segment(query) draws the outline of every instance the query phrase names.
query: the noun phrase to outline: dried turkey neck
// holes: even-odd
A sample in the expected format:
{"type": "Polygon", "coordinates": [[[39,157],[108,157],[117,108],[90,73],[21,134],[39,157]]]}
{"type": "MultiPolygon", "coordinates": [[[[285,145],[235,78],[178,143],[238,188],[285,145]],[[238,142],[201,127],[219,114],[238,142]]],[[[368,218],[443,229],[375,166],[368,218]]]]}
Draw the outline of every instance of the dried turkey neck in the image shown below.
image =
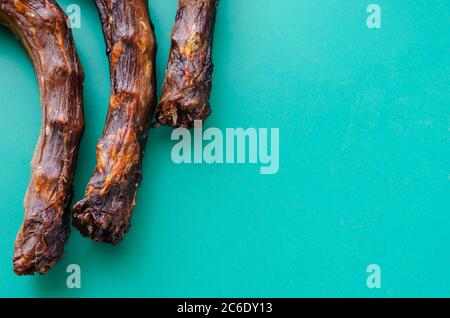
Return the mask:
{"type": "Polygon", "coordinates": [[[53,0],[0,0],[0,22],[12,30],[24,45],[33,63],[37,75],[42,111],[42,124],[39,138],[31,166],[31,175],[30,182],[24,202],[25,217],[16,239],[13,263],[15,272],[20,275],[39,273],[44,274],[63,256],[65,243],[69,234],[69,209],[73,193],[72,184],[79,144],[82,134],[84,123],[82,106],[83,72],[76,51],[71,32],[66,23],[66,16],[53,0]]]}
{"type": "Polygon", "coordinates": [[[209,102],[212,85],[212,74],[213,70],[212,55],[212,45],[216,13],[219,0],[179,0],[176,18],[172,33],[172,45],[160,102],[157,109],[157,124],[175,127],[193,127],[195,120],[204,120],[210,115],[211,111],[209,102]]]}
{"type": "Polygon", "coordinates": [[[120,241],[129,228],[131,216],[135,203],[135,195],[141,180],[142,161],[149,127],[156,103],[155,84],[155,64],[156,44],[146,0],[118,0],[114,1],[96,0],[102,24],[110,66],[111,94],[106,122],[102,136],[97,145],[96,154],[97,161],[95,170],[88,185],[84,198],[73,207],[73,224],[83,235],[95,240],[114,244],[120,241]]]}

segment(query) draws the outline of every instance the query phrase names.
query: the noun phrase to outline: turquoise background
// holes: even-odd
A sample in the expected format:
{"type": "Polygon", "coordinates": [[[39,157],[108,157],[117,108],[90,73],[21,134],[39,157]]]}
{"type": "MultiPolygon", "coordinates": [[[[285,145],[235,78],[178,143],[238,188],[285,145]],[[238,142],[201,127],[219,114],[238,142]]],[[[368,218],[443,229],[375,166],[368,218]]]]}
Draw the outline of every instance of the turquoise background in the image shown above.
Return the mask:
{"type": "MultiPolygon", "coordinates": [[[[339,297],[450,296],[450,194],[449,190],[450,126],[450,2],[446,0],[421,1],[265,0],[222,0],[218,12],[214,52],[215,68],[212,100],[213,114],[206,123],[207,127],[280,128],[280,172],[275,175],[259,175],[259,165],[175,165],[171,159],[170,128],[152,130],[144,165],[144,181],[139,191],[132,228],[121,245],[113,246],[92,243],[74,230],[67,245],[64,259],[46,276],[16,277],[12,271],[13,243],[23,215],[23,199],[29,180],[29,166],[40,127],[39,95],[33,69],[22,47],[4,27],[0,31],[0,225],[0,296],[23,297],[83,297],[87,296],[140,297],[204,297],[223,296],[280,297],[323,296],[339,297]],[[366,7],[373,1],[382,7],[382,30],[372,30],[366,27],[366,7]],[[82,288],[78,290],[66,288],[66,265],[78,263],[82,270],[82,288]],[[374,262],[382,268],[382,289],[372,290],[366,287],[366,267],[374,262]]],[[[82,28],[73,32],[85,72],[85,107],[86,129],[81,148],[75,184],[75,199],[81,198],[95,164],[95,145],[102,131],[109,98],[109,73],[101,27],[93,1],[79,1],[82,11],[82,28]]],[[[150,0],[151,12],[159,45],[157,64],[159,89],[165,72],[177,0],[150,0]]],[[[66,8],[73,0],[59,1],[66,8]]]]}

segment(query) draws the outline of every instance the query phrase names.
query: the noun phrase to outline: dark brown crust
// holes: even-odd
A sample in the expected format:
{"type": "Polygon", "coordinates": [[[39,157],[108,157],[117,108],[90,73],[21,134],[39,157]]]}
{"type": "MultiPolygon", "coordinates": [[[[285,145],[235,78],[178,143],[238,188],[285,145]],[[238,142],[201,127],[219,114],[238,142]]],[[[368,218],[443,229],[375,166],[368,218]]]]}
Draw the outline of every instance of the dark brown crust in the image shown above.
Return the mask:
{"type": "Polygon", "coordinates": [[[157,109],[157,124],[175,127],[194,127],[194,120],[204,120],[210,115],[211,111],[209,102],[212,85],[212,74],[213,70],[212,55],[212,45],[216,13],[219,0],[179,0],[176,18],[172,33],[172,45],[160,102],[157,109]]]}
{"type": "Polygon", "coordinates": [[[129,228],[131,216],[135,203],[135,195],[141,180],[142,160],[146,143],[149,125],[156,105],[155,80],[155,65],[156,43],[146,0],[95,0],[102,23],[110,66],[111,95],[105,127],[102,136],[97,145],[97,164],[93,175],[87,187],[85,197],[73,207],[73,224],[84,236],[88,236],[95,240],[114,244],[120,241],[129,228]]]}
{"type": "Polygon", "coordinates": [[[0,0],[0,22],[10,28],[22,41],[34,65],[39,85],[42,111],[42,125],[39,139],[32,162],[30,184],[24,201],[25,213],[24,222],[17,236],[13,263],[15,272],[20,275],[39,273],[44,274],[63,256],[65,243],[69,234],[69,210],[73,192],[72,183],[78,149],[84,125],[82,105],[83,72],[76,51],[71,32],[66,23],[66,16],[53,0],[0,0]]]}

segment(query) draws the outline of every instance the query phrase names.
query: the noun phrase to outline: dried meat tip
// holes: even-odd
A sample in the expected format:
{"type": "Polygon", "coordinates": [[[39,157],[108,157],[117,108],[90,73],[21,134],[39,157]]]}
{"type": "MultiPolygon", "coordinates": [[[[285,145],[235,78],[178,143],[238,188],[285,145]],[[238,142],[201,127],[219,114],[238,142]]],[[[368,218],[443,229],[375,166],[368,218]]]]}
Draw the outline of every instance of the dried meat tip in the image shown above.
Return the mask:
{"type": "Polygon", "coordinates": [[[212,55],[212,45],[216,13],[219,0],[179,0],[175,23],[171,34],[172,45],[162,91],[162,95],[156,113],[157,122],[161,125],[171,126],[175,128],[179,127],[192,128],[195,120],[205,120],[211,113],[209,101],[212,87],[211,80],[213,70],[212,55]]]}

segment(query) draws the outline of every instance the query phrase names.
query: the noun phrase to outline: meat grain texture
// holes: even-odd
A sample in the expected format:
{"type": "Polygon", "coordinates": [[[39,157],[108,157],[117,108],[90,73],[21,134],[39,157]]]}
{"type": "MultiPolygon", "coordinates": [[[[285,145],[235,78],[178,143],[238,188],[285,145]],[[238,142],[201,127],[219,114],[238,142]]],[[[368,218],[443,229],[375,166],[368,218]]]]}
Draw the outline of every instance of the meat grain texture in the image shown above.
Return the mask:
{"type": "Polygon", "coordinates": [[[174,127],[194,127],[194,120],[204,120],[210,115],[211,110],[209,101],[212,87],[212,75],[213,71],[212,54],[212,43],[217,9],[219,0],[179,0],[176,18],[172,33],[172,41],[171,50],[160,102],[157,109],[157,125],[166,125],[174,127]]]}
{"type": "Polygon", "coordinates": [[[39,273],[44,274],[63,256],[65,244],[69,234],[69,212],[73,193],[72,184],[79,144],[84,126],[82,103],[83,89],[83,73],[71,34],[66,22],[67,17],[53,0],[0,0],[0,22],[12,30],[24,45],[33,63],[37,75],[42,111],[42,124],[39,138],[31,166],[31,176],[29,186],[24,201],[25,217],[16,239],[13,263],[15,272],[20,275],[39,273]]]}
{"type": "Polygon", "coordinates": [[[142,161],[149,128],[156,104],[155,66],[156,44],[153,27],[150,21],[148,5],[146,0],[95,0],[100,15],[110,67],[111,94],[105,127],[102,136],[97,145],[96,154],[97,161],[94,173],[89,182],[84,198],[73,207],[73,224],[84,235],[94,240],[115,244],[122,240],[129,228],[137,190],[141,182],[142,161]]]}

